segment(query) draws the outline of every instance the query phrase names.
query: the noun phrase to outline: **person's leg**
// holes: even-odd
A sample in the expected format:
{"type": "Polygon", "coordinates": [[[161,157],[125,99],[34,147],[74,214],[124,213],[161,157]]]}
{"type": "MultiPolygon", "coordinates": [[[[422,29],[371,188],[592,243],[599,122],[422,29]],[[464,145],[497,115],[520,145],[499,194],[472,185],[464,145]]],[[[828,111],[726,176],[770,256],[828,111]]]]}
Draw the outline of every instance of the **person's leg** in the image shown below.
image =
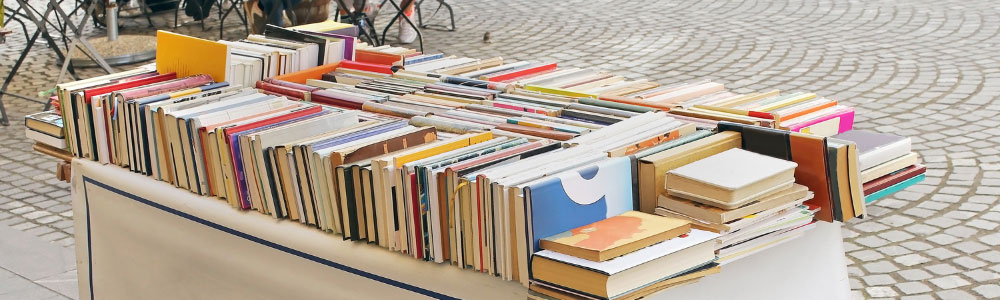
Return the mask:
{"type": "Polygon", "coordinates": [[[279,26],[283,26],[283,6],[281,0],[260,0],[258,4],[260,8],[267,17],[267,23],[279,26]]]}
{"type": "MultiPolygon", "coordinates": [[[[417,33],[414,27],[410,26],[410,24],[406,22],[406,20],[401,19],[396,22],[398,22],[399,32],[398,39],[400,44],[408,44],[414,42],[417,38],[417,33]]],[[[414,25],[418,24],[417,15],[415,12],[415,0],[410,0],[408,4],[403,9],[405,17],[411,20],[414,25]]],[[[402,0],[402,2],[407,2],[407,0],[402,0]]]]}

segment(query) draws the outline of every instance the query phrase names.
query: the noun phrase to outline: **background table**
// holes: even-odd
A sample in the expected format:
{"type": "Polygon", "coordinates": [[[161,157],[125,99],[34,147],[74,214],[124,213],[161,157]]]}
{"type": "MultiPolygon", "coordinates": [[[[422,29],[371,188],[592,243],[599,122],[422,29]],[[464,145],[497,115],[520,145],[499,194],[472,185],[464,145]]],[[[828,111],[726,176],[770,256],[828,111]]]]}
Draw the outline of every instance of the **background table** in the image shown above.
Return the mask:
{"type": "MultiPolygon", "coordinates": [[[[199,196],[118,167],[74,159],[72,188],[80,291],[80,299],[357,299],[463,298],[486,299],[524,299],[527,291],[522,286],[469,270],[421,261],[371,245],[348,241],[295,222],[275,219],[255,212],[234,210],[223,200],[199,196]]],[[[699,282],[653,295],[652,299],[719,299],[726,297],[749,299],[847,299],[849,295],[839,224],[822,223],[808,235],[723,267],[722,273],[707,277],[699,282]]]]}

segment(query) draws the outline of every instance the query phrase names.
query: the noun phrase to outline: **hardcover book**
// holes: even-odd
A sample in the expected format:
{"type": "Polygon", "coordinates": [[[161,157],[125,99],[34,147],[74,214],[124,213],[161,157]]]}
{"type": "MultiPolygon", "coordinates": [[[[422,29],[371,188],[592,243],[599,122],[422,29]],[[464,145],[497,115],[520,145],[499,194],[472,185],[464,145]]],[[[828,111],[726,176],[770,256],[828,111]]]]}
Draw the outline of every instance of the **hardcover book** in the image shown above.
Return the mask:
{"type": "Polygon", "coordinates": [[[58,113],[53,111],[46,111],[25,116],[25,127],[38,132],[43,133],[55,138],[62,138],[64,137],[62,116],[58,113]]]}
{"type": "Polygon", "coordinates": [[[794,173],[797,163],[763,155],[740,149],[731,149],[723,152],[672,170],[667,173],[666,186],[668,193],[700,202],[725,208],[734,208],[740,206],[765,194],[779,189],[794,182],[794,173]]]}
{"type": "Polygon", "coordinates": [[[540,244],[541,248],[594,261],[605,261],[680,235],[690,231],[690,225],[688,221],[672,218],[653,215],[635,211],[629,211],[622,214],[541,239],[540,244]]]}
{"type": "Polygon", "coordinates": [[[907,154],[911,151],[911,139],[908,137],[903,137],[890,134],[881,133],[858,130],[852,130],[833,136],[836,138],[856,142],[859,152],[859,166],[861,170],[867,170],[871,168],[907,154]]]}
{"type": "Polygon", "coordinates": [[[621,180],[630,180],[634,169],[631,159],[626,157],[608,159],[602,162],[555,175],[529,185],[524,189],[531,212],[533,242],[533,251],[539,250],[539,239],[602,220],[635,209],[634,185],[621,180]]]}

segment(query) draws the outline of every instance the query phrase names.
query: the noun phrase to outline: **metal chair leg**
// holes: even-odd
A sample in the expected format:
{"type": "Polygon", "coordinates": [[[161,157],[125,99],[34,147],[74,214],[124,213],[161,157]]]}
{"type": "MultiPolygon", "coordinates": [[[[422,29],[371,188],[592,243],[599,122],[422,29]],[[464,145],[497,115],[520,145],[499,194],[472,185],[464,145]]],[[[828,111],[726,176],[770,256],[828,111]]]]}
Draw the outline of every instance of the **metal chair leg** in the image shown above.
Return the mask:
{"type": "Polygon", "coordinates": [[[138,0],[140,5],[140,8],[146,19],[148,23],[148,27],[154,27],[153,23],[150,16],[152,12],[151,8],[147,5],[145,0],[138,0]]]}
{"type": "Polygon", "coordinates": [[[26,48],[22,52],[20,56],[15,63],[0,89],[4,93],[0,93],[0,125],[9,126],[9,119],[2,100],[10,83],[30,51],[34,43],[41,34],[41,31],[45,28],[38,28],[32,36],[27,42],[26,48]]]}
{"type": "Polygon", "coordinates": [[[179,11],[181,7],[186,1],[187,0],[180,0],[175,8],[174,15],[175,18],[174,19],[173,28],[177,28],[178,26],[178,19],[179,11]]]}
{"type": "Polygon", "coordinates": [[[240,19],[243,24],[245,30],[247,35],[251,34],[250,33],[248,23],[248,16],[246,16],[246,12],[244,9],[246,3],[242,0],[234,0],[230,2],[236,6],[235,13],[240,19]]]}
{"type": "Polygon", "coordinates": [[[420,7],[424,0],[420,0],[422,1],[417,2],[416,7],[419,17],[419,26],[422,28],[443,27],[446,31],[455,31],[456,29],[453,8],[444,0],[436,0],[439,4],[430,18],[433,18],[443,6],[448,12],[451,26],[449,27],[444,25],[428,24],[424,24],[424,19],[422,15],[422,10],[420,7]]]}
{"type": "MultiPolygon", "coordinates": [[[[219,39],[221,40],[223,39],[224,23],[223,5],[223,1],[219,0],[218,3],[218,10],[217,8],[219,19],[219,39]]],[[[228,13],[228,11],[226,11],[226,16],[228,13]]]]}
{"type": "Polygon", "coordinates": [[[426,28],[424,24],[423,23],[423,19],[421,5],[425,1],[421,0],[416,2],[415,6],[415,10],[418,16],[418,26],[421,28],[426,28]]]}

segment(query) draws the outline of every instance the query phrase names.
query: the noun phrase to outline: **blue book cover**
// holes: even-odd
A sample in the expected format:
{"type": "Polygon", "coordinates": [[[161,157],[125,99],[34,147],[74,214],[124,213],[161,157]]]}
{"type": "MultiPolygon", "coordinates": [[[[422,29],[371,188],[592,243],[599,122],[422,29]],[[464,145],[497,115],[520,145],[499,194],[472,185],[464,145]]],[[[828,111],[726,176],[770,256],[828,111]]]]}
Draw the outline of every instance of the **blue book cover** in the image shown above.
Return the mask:
{"type": "Polygon", "coordinates": [[[635,209],[635,199],[633,173],[634,166],[630,157],[618,157],[608,159],[591,165],[560,173],[525,187],[525,192],[530,200],[530,209],[533,252],[540,250],[538,243],[540,239],[599,221],[635,209]]]}

